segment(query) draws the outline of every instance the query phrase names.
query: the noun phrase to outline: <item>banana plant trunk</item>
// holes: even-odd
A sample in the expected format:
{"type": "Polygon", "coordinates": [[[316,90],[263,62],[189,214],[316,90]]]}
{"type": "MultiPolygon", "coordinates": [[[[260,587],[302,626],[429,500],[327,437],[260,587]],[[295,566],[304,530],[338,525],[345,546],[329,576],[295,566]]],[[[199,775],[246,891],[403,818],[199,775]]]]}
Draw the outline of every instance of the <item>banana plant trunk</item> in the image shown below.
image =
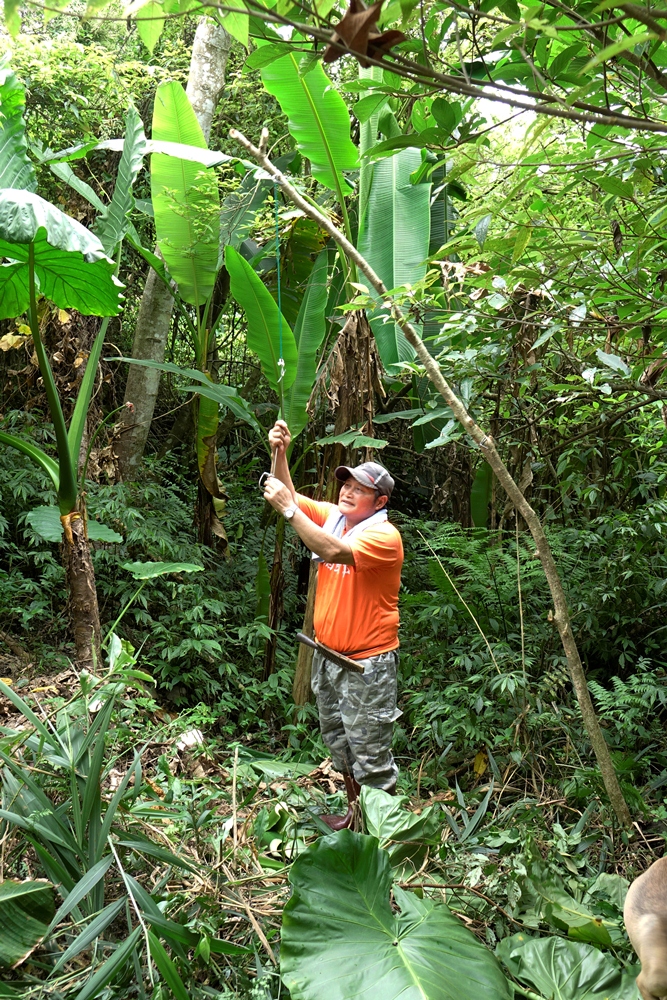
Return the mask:
{"type": "MultiPolygon", "coordinates": [[[[209,137],[214,113],[225,83],[225,75],[232,38],[223,27],[208,17],[202,17],[198,25],[193,45],[188,82],[186,92],[205,137],[209,137]]],[[[161,373],[155,370],[136,365],[130,367],[124,402],[134,404],[134,413],[128,408],[123,411],[120,439],[116,451],[121,479],[134,480],[142,459],[156,403],[161,373]]],[[[133,341],[132,358],[162,362],[165,355],[173,307],[173,297],[152,269],[148,275],[141,302],[133,341]]]]}
{"type": "Polygon", "coordinates": [[[64,533],[62,557],[66,575],[66,584],[69,597],[68,603],[71,626],[75,644],[77,670],[85,669],[93,673],[101,666],[101,630],[95,578],[86,528],[85,512],[81,509],[61,516],[64,533]]]}

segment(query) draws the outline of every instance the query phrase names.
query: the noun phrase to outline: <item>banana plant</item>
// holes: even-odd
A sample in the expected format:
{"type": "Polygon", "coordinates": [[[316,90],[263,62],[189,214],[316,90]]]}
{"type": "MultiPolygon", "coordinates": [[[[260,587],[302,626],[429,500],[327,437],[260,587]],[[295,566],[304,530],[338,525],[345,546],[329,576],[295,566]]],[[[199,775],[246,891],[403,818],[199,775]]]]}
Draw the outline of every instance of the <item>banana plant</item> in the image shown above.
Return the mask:
{"type": "Polygon", "coordinates": [[[88,528],[80,497],[78,466],[86,419],[109,318],[121,311],[122,287],[116,276],[117,266],[108,254],[114,251],[127,231],[130,190],[139,167],[144,139],[140,118],[133,108],[128,112],[126,141],[114,194],[99,222],[102,240],[36,193],[37,183],[34,168],[28,156],[23,114],[24,90],[14,73],[6,68],[0,72],[0,257],[9,262],[0,269],[0,318],[27,317],[56,438],[57,459],[23,438],[0,431],[0,442],[24,453],[48,475],[56,494],[65,547],[65,563],[78,665],[90,667],[99,652],[99,621],[94,574],[88,546],[89,536],[109,540],[108,529],[91,521],[88,528]],[[90,354],[69,427],[65,423],[62,406],[40,330],[38,294],[60,308],[104,317],[90,354]]]}

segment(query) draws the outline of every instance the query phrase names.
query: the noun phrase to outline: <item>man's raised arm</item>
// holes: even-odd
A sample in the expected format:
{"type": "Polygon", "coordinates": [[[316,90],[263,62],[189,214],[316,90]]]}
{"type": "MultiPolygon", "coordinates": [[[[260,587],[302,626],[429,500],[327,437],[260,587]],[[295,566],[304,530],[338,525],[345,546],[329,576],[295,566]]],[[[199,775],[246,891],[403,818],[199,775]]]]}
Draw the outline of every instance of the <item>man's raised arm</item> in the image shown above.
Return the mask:
{"type": "Polygon", "coordinates": [[[272,452],[275,456],[275,467],[274,474],[287,488],[290,492],[294,503],[298,503],[297,496],[290,473],[287,458],[287,450],[291,441],[291,436],[286,422],[278,419],[269,433],[268,437],[272,452]]]}

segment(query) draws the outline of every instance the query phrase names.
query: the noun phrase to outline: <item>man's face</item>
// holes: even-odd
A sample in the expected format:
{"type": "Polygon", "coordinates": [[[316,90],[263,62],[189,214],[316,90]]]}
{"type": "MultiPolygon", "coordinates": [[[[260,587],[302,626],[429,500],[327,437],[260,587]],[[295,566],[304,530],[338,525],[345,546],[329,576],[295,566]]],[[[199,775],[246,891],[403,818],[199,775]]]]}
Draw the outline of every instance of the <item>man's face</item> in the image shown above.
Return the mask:
{"type": "Polygon", "coordinates": [[[362,485],[350,476],[341,486],[338,504],[339,509],[346,517],[348,528],[352,527],[369,517],[387,503],[387,496],[378,497],[374,489],[362,485]]]}

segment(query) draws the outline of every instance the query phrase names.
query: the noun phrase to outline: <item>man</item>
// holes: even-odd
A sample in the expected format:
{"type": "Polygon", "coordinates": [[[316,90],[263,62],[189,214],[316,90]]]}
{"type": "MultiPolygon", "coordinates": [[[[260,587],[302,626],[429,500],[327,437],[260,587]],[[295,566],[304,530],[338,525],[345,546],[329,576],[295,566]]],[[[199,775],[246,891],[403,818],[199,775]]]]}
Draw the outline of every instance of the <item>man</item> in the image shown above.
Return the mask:
{"type": "Polygon", "coordinates": [[[363,675],[333,663],[317,650],[313,657],[312,688],[317,700],[322,735],[336,768],[344,775],[349,807],[346,816],[323,816],[323,820],[334,830],[351,826],[361,783],[395,793],[397,770],[391,751],[393,724],[400,714],[396,706],[396,681],[398,662],[398,596],[404,551],[398,530],[387,520],[386,507],[395,483],[385,468],[371,461],[354,468],[340,466],[334,472],[341,484],[338,505],[317,502],[295,492],[286,457],[291,437],[286,422],[278,420],[268,435],[275,459],[275,474],[266,480],[264,498],[290,522],[319,565],[314,617],[315,634],[320,643],[359,662],[364,669],[363,675]]]}

